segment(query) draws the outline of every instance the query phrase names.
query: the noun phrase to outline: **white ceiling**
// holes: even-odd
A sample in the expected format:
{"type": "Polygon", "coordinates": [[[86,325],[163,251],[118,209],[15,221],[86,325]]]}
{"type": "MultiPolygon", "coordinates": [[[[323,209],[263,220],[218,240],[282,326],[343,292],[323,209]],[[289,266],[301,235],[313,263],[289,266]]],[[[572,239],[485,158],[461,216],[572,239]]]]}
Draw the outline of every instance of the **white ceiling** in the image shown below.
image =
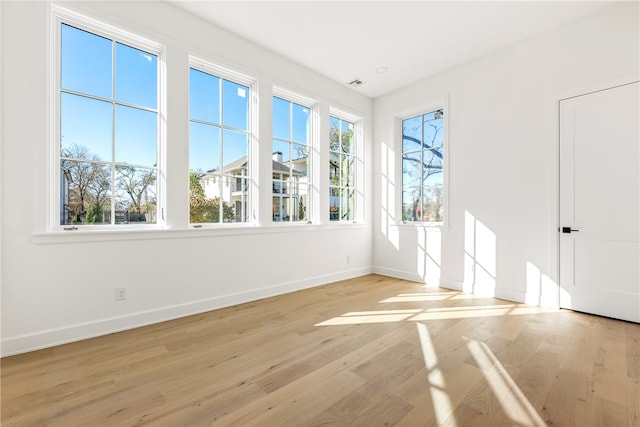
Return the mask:
{"type": "Polygon", "coordinates": [[[372,98],[380,96],[428,76],[443,71],[594,11],[612,2],[607,1],[403,1],[287,1],[175,1],[171,3],[240,36],[292,60],[344,85],[357,78],[365,83],[354,90],[372,98]],[[378,67],[387,67],[387,73],[377,73],[378,67]]]}

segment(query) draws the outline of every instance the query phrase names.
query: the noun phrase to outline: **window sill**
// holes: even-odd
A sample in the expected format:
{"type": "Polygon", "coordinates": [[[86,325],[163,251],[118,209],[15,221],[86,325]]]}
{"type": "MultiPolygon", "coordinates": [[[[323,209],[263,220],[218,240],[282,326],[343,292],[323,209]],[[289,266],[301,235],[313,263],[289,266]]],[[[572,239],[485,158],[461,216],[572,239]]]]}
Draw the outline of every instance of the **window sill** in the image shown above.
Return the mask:
{"type": "Polygon", "coordinates": [[[305,232],[366,229],[367,225],[363,223],[315,224],[300,223],[288,224],[275,223],[263,226],[253,225],[246,225],[204,226],[200,228],[157,228],[143,229],[139,228],[117,229],[112,228],[99,230],[93,229],[79,229],[71,231],[55,231],[32,234],[33,242],[40,245],[52,244],[89,243],[115,241],[127,241],[173,239],[211,238],[266,234],[277,234],[293,232],[305,232]]]}
{"type": "Polygon", "coordinates": [[[400,222],[395,224],[396,227],[401,228],[423,229],[427,230],[440,231],[445,231],[449,230],[449,225],[446,223],[438,223],[416,222],[400,222]]]}

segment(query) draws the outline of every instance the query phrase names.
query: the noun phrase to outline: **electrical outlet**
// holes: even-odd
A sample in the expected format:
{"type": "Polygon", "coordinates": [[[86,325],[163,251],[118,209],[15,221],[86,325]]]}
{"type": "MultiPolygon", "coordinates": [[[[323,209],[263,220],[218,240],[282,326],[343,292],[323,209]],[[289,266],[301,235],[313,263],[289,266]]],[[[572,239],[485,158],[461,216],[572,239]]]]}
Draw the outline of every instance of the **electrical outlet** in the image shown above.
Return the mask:
{"type": "Polygon", "coordinates": [[[124,287],[120,288],[115,288],[115,301],[122,301],[126,300],[126,288],[122,288],[124,287]]]}
{"type": "Polygon", "coordinates": [[[349,265],[350,261],[350,256],[347,256],[346,259],[346,261],[349,265]]]}

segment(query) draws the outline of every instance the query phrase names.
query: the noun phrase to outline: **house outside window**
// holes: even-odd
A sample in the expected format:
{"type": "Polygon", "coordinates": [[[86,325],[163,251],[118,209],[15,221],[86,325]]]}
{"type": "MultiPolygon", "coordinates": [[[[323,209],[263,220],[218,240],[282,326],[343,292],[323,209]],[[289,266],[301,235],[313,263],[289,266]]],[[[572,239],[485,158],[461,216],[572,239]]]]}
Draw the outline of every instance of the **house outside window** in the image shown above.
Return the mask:
{"type": "Polygon", "coordinates": [[[57,24],[56,35],[58,42],[56,79],[57,88],[55,100],[58,163],[56,177],[61,184],[57,187],[60,225],[154,224],[158,221],[159,169],[159,87],[159,47],[132,40],[125,34],[110,28],[94,28],[93,24],[74,19],[67,21],[61,15],[57,24]]]}
{"type": "Polygon", "coordinates": [[[444,223],[445,209],[444,199],[445,195],[445,162],[444,109],[438,109],[402,120],[402,221],[407,222],[419,222],[439,224],[444,223]]]}
{"type": "Polygon", "coordinates": [[[351,122],[330,115],[329,124],[329,199],[329,221],[346,221],[353,222],[355,218],[356,193],[355,189],[356,165],[356,152],[355,125],[351,122]]]}
{"type": "Polygon", "coordinates": [[[272,198],[272,218],[274,222],[294,222],[309,221],[310,203],[310,160],[312,143],[311,132],[312,125],[311,121],[312,109],[309,105],[305,105],[274,95],[273,102],[272,198]]]}
{"type": "Polygon", "coordinates": [[[250,84],[246,80],[241,82],[219,76],[214,68],[211,72],[205,63],[200,66],[190,68],[189,91],[190,107],[189,111],[190,123],[189,150],[190,154],[189,199],[190,224],[212,223],[245,223],[249,221],[250,145],[250,84]]]}

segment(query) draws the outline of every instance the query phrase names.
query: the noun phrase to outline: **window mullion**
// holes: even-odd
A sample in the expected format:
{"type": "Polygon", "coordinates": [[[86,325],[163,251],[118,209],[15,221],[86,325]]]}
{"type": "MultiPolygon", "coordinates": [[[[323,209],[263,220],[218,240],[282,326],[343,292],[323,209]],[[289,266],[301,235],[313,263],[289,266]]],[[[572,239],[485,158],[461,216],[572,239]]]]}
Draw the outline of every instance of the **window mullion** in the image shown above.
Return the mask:
{"type": "Polygon", "coordinates": [[[111,121],[112,126],[111,133],[111,186],[111,191],[110,206],[111,210],[110,225],[115,225],[115,205],[116,183],[116,175],[115,166],[116,152],[115,148],[116,142],[116,107],[115,103],[116,65],[116,44],[113,40],[111,43],[112,51],[112,59],[111,63],[112,67],[111,74],[111,97],[110,101],[111,105],[111,112],[112,116],[111,121]]]}
{"type": "Polygon", "coordinates": [[[224,192],[224,186],[223,182],[224,178],[223,174],[224,166],[224,130],[223,125],[224,121],[223,98],[224,95],[223,90],[224,86],[222,77],[218,81],[218,91],[219,95],[218,100],[218,111],[220,112],[219,137],[219,172],[218,170],[219,178],[218,183],[219,189],[218,208],[219,214],[218,223],[223,223],[224,219],[223,216],[224,212],[223,208],[224,192]]]}

